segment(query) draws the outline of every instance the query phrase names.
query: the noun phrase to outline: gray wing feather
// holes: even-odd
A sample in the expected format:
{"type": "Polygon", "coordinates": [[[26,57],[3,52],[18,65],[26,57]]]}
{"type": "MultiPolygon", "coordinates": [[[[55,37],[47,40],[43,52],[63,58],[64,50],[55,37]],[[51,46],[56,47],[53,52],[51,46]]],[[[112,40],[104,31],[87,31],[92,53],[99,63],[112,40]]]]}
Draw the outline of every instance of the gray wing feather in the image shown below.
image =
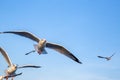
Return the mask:
{"type": "Polygon", "coordinates": [[[7,31],[3,32],[0,33],[11,33],[25,37],[37,42],[39,42],[39,38],[38,38],[32,34],[28,32],[24,31],[7,31]]]}
{"type": "Polygon", "coordinates": [[[0,51],[4,57],[10,67],[12,64],[12,63],[9,57],[5,51],[0,47],[0,51]]]}
{"type": "Polygon", "coordinates": [[[55,44],[50,43],[46,43],[46,47],[53,49],[65,55],[75,61],[82,64],[82,62],[78,61],[80,60],[75,57],[75,56],[62,46],[55,44]]]}

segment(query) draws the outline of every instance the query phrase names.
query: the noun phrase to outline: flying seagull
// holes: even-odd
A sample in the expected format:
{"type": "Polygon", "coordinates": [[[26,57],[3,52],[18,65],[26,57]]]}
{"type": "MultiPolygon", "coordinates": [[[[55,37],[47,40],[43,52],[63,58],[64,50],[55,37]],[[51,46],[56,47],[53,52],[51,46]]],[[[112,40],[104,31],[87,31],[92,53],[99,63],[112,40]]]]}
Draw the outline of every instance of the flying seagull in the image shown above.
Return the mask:
{"type": "Polygon", "coordinates": [[[111,59],[115,54],[114,52],[112,55],[108,57],[98,56],[98,58],[102,58],[107,60],[107,61],[111,60],[111,59]]]}
{"type": "Polygon", "coordinates": [[[16,76],[20,75],[21,73],[17,74],[15,73],[17,69],[20,69],[20,68],[40,68],[40,66],[35,66],[35,65],[23,65],[23,66],[18,66],[18,65],[12,63],[11,60],[5,51],[4,51],[4,49],[0,47],[0,52],[3,56],[8,64],[8,68],[5,70],[5,74],[6,74],[6,80],[10,76],[12,77],[12,80],[13,80],[13,78],[15,74],[16,76]],[[8,76],[8,77],[7,76],[8,76]],[[13,77],[12,77],[13,76],[13,77]]]}
{"type": "Polygon", "coordinates": [[[10,33],[22,36],[30,39],[37,42],[37,43],[39,43],[34,45],[35,50],[33,50],[25,54],[27,55],[33,52],[36,52],[37,50],[38,54],[44,54],[45,53],[46,55],[47,51],[44,49],[47,48],[53,49],[59,52],[60,53],[61,53],[75,61],[81,64],[83,63],[79,61],[80,60],[76,58],[72,53],[62,46],[60,45],[47,42],[45,39],[40,39],[32,34],[28,32],[24,31],[7,31],[3,32],[0,32],[0,34],[6,33],[10,33]]]}

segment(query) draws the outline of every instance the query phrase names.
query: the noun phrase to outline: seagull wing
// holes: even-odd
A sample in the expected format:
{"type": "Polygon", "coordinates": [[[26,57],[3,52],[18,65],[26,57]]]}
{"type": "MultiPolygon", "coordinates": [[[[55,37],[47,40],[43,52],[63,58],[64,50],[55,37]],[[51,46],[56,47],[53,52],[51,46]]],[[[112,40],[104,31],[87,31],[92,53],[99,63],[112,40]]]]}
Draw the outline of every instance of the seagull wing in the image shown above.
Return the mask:
{"type": "Polygon", "coordinates": [[[4,57],[10,67],[12,64],[12,63],[9,57],[5,51],[0,47],[0,51],[4,57]]]}
{"type": "Polygon", "coordinates": [[[0,32],[0,34],[5,33],[12,33],[18,35],[23,36],[37,42],[39,42],[39,38],[38,38],[32,34],[28,32],[24,31],[7,31],[3,32],[0,32]]]}
{"type": "Polygon", "coordinates": [[[22,65],[24,66],[16,67],[20,69],[21,68],[41,68],[41,66],[29,65],[22,65]]]}
{"type": "Polygon", "coordinates": [[[98,56],[98,58],[105,58],[107,57],[98,56]]]}
{"type": "Polygon", "coordinates": [[[3,77],[6,78],[15,77],[21,75],[23,73],[18,73],[20,74],[16,74],[5,76],[3,77]]]}
{"type": "Polygon", "coordinates": [[[114,53],[109,57],[113,57],[116,53],[114,53]]]}
{"type": "Polygon", "coordinates": [[[53,49],[65,55],[75,61],[81,64],[83,63],[79,61],[80,60],[75,57],[75,56],[62,46],[55,44],[50,43],[46,43],[46,47],[49,48],[53,49]]]}

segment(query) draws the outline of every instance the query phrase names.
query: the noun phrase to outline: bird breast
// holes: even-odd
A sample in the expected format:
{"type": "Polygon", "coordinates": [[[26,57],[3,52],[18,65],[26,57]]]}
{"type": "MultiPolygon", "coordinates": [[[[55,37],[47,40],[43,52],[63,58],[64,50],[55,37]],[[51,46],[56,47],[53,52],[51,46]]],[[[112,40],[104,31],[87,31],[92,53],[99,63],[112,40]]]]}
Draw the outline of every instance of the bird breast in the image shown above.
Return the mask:
{"type": "Polygon", "coordinates": [[[38,49],[40,49],[44,48],[46,44],[46,40],[43,39],[39,41],[38,45],[38,49]]]}
{"type": "Polygon", "coordinates": [[[11,74],[15,72],[17,68],[15,67],[17,66],[12,66],[10,67],[6,70],[7,75],[8,74],[11,74]]]}

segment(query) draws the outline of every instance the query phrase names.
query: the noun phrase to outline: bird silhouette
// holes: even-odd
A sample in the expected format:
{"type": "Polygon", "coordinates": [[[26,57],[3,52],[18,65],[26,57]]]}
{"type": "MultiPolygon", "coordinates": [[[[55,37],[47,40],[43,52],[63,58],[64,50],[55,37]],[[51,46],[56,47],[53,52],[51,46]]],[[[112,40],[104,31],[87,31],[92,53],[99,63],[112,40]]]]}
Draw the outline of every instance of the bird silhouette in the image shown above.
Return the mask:
{"type": "Polygon", "coordinates": [[[14,76],[17,76],[20,75],[21,73],[18,74],[15,73],[17,69],[20,69],[20,68],[40,68],[41,66],[30,65],[30,64],[29,65],[18,66],[18,65],[12,63],[11,60],[8,55],[3,48],[0,47],[0,52],[3,56],[8,64],[8,68],[5,70],[5,74],[6,74],[6,79],[8,79],[8,77],[10,77],[10,76],[12,77],[12,80],[13,80],[13,78],[14,76]],[[13,77],[12,76],[13,76],[13,77]]]}
{"type": "Polygon", "coordinates": [[[98,58],[102,58],[107,60],[107,61],[111,60],[111,59],[115,54],[114,52],[112,55],[108,57],[98,56],[98,58]]]}
{"type": "Polygon", "coordinates": [[[47,48],[53,49],[59,52],[60,53],[61,53],[75,61],[81,64],[82,64],[81,60],[80,62],[79,59],[76,58],[72,53],[62,46],[60,45],[47,42],[45,39],[40,39],[38,38],[34,35],[28,32],[24,31],[7,31],[3,32],[0,32],[0,34],[9,33],[10,33],[22,36],[30,39],[37,42],[39,44],[35,44],[34,46],[35,50],[33,50],[25,54],[27,55],[33,52],[36,52],[37,50],[38,54],[45,54],[48,52],[44,49],[47,48]]]}

